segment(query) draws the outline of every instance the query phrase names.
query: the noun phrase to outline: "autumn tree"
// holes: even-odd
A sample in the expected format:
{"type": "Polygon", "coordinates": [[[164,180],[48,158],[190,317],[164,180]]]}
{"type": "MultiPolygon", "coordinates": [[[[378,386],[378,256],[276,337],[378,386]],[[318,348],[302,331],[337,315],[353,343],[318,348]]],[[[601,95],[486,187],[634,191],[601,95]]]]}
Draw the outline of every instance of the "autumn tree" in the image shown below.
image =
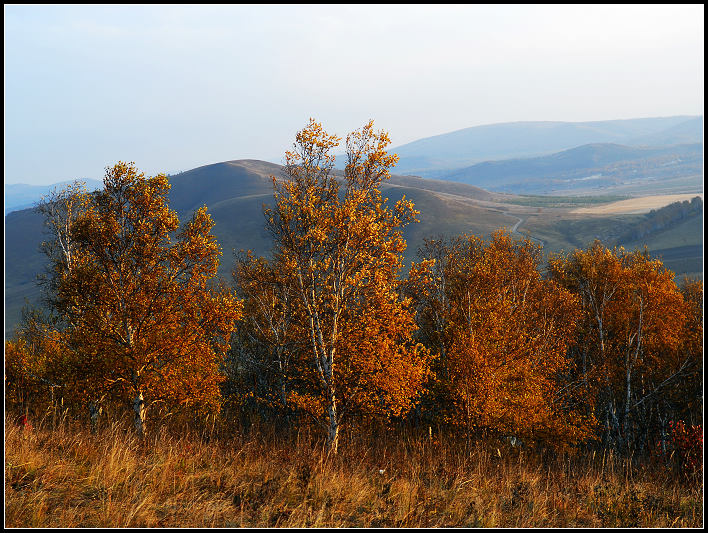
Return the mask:
{"type": "Polygon", "coordinates": [[[48,327],[45,321],[40,319],[37,312],[25,311],[20,325],[11,338],[5,340],[5,400],[7,408],[22,412],[25,416],[36,417],[55,409],[56,401],[64,395],[57,371],[56,361],[60,360],[62,356],[57,329],[48,327]]]}
{"type": "Polygon", "coordinates": [[[436,354],[435,366],[436,380],[432,388],[431,406],[436,417],[453,427],[462,428],[468,437],[489,433],[557,443],[578,441],[588,437],[588,422],[574,406],[573,391],[565,378],[570,365],[566,352],[575,328],[576,301],[573,295],[553,281],[542,278],[540,270],[540,248],[529,240],[515,241],[508,232],[498,231],[487,241],[473,235],[463,235],[450,240],[430,239],[420,251],[421,257],[433,262],[427,289],[419,292],[418,309],[421,340],[436,354]]]}
{"type": "Polygon", "coordinates": [[[48,269],[46,273],[42,274],[39,278],[50,313],[55,308],[57,303],[55,299],[58,288],[57,284],[63,275],[71,272],[73,265],[73,253],[76,246],[74,239],[75,224],[81,213],[87,208],[90,196],[83,182],[77,180],[69,184],[62,189],[55,188],[46,195],[42,197],[35,207],[35,211],[43,217],[44,229],[49,238],[41,243],[40,249],[49,258],[48,269]]]}
{"type": "Polygon", "coordinates": [[[255,257],[250,251],[238,254],[233,274],[237,293],[244,305],[242,318],[238,321],[231,350],[225,366],[228,378],[225,384],[226,395],[242,404],[249,403],[251,409],[255,409],[261,417],[289,415],[294,409],[291,394],[296,385],[297,368],[302,362],[298,360],[308,344],[301,308],[297,302],[297,288],[292,277],[285,272],[282,263],[261,257],[255,257]]]}
{"type": "Polygon", "coordinates": [[[308,345],[307,366],[300,369],[300,379],[311,387],[293,391],[292,399],[301,409],[313,415],[326,430],[329,448],[336,453],[342,419],[356,413],[370,416],[399,414],[419,392],[427,369],[425,350],[410,339],[415,326],[409,300],[401,297],[399,275],[405,243],[400,229],[416,219],[413,204],[404,198],[389,208],[380,191],[398,157],[385,152],[390,140],[385,132],[374,132],[372,121],[346,138],[346,167],[340,181],[335,174],[332,151],[340,142],[339,138],[324,131],[319,123],[312,121],[297,134],[293,150],[287,152],[283,180],[274,179],[274,206],[266,210],[267,226],[274,240],[274,259],[282,275],[292,279],[308,345]]]}
{"type": "Polygon", "coordinates": [[[52,283],[54,308],[64,320],[63,345],[73,355],[69,359],[76,386],[91,400],[108,395],[133,405],[136,429],[141,436],[145,431],[145,414],[149,406],[161,402],[168,406],[216,406],[219,401],[219,364],[228,345],[227,341],[240,311],[240,304],[232,293],[214,285],[220,251],[212,231],[213,223],[205,208],[199,208],[180,230],[177,216],[167,205],[169,182],[163,174],[148,179],[131,164],[121,163],[107,169],[103,189],[82,198],[85,203],[65,232],[70,247],[56,243],[48,248],[54,274],[52,283]]]}
{"type": "Polygon", "coordinates": [[[577,363],[577,377],[590,403],[592,415],[603,425],[603,440],[622,449],[646,446],[653,420],[665,426],[667,414],[662,407],[662,400],[670,390],[691,374],[697,365],[696,354],[682,348],[687,334],[687,305],[674,280],[674,274],[659,261],[651,259],[648,253],[639,251],[627,252],[622,248],[608,249],[597,241],[587,249],[552,257],[550,263],[553,278],[580,298],[581,310],[578,335],[573,348],[573,356],[577,363]]]}

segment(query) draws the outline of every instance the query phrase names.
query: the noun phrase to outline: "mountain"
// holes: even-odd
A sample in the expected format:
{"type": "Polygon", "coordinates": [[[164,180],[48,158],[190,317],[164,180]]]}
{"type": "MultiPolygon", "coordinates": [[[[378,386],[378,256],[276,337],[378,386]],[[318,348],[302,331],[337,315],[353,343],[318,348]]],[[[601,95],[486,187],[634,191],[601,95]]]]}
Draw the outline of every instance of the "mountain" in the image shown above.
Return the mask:
{"type": "Polygon", "coordinates": [[[653,146],[683,144],[689,144],[698,142],[703,143],[703,117],[696,117],[655,133],[644,135],[630,139],[626,144],[637,146],[643,145],[648,146],[653,146]]]}
{"type": "MultiPolygon", "coordinates": [[[[55,188],[60,188],[72,182],[73,181],[64,181],[55,184],[38,186],[25,184],[6,184],[4,200],[5,204],[5,216],[10,212],[32,207],[38,201],[45,195],[55,188]]],[[[89,179],[83,180],[89,190],[95,190],[102,187],[102,181],[89,179]]]]}
{"type": "MultiPolygon", "coordinates": [[[[272,202],[272,176],[281,177],[282,166],[261,161],[241,160],[223,162],[204,166],[168,177],[172,188],[169,194],[170,206],[183,222],[199,207],[206,204],[215,224],[213,231],[222,249],[219,273],[223,279],[230,281],[235,252],[251,248],[257,255],[269,255],[272,243],[264,225],[263,206],[272,202]]],[[[490,209],[484,203],[499,199],[497,195],[463,183],[441,182],[414,177],[395,175],[382,188],[384,196],[395,202],[404,195],[413,201],[420,212],[420,223],[408,226],[404,232],[409,244],[405,261],[412,260],[425,237],[441,234],[455,234],[466,231],[487,235],[501,226],[511,227],[517,219],[504,214],[504,209],[490,209]]],[[[32,208],[8,213],[5,217],[5,327],[8,332],[19,322],[22,307],[26,301],[37,303],[40,295],[35,278],[45,269],[45,256],[39,252],[39,244],[48,237],[43,233],[43,220],[32,208]]]]}
{"type": "Polygon", "coordinates": [[[631,184],[642,188],[641,194],[648,194],[647,188],[655,187],[657,179],[664,188],[673,181],[678,190],[672,192],[702,192],[702,166],[703,144],[676,145],[650,148],[607,143],[584,145],[549,155],[536,157],[485,162],[449,172],[444,179],[463,182],[494,191],[512,192],[518,194],[576,194],[594,189],[598,192],[615,193],[631,184]]]}
{"type": "Polygon", "coordinates": [[[675,116],[666,117],[587,122],[515,122],[477,126],[418,140],[391,149],[401,157],[396,172],[438,178],[453,170],[484,161],[545,155],[587,144],[606,143],[624,144],[633,146],[690,143],[702,143],[702,117],[675,116]]]}

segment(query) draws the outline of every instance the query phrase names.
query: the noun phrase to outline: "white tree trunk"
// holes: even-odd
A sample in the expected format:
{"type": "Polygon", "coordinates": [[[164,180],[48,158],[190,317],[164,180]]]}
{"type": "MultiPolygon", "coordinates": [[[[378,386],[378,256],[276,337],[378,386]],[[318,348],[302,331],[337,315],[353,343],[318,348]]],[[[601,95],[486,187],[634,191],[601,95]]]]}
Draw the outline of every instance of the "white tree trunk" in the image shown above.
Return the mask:
{"type": "Polygon", "coordinates": [[[133,407],[135,415],[135,420],[134,418],[136,432],[140,437],[144,437],[146,432],[145,421],[145,405],[142,392],[139,391],[133,403],[133,407]]]}

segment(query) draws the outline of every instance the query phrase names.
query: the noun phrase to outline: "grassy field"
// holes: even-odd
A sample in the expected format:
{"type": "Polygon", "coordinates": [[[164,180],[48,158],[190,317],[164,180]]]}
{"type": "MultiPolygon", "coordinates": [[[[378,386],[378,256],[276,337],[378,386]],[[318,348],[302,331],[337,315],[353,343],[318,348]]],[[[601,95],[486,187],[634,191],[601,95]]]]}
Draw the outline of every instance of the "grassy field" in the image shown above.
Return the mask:
{"type": "Polygon", "coordinates": [[[703,265],[702,257],[703,233],[702,217],[693,217],[652,233],[640,240],[629,242],[616,242],[619,238],[629,232],[645,218],[643,214],[618,214],[592,217],[583,215],[570,216],[566,213],[555,213],[551,210],[543,209],[541,213],[529,214],[519,230],[523,233],[528,232],[534,237],[543,241],[545,256],[562,251],[571,252],[577,248],[585,248],[597,238],[607,245],[620,244],[628,250],[648,248],[652,257],[661,258],[666,266],[678,274],[702,277],[703,265]]]}
{"type": "Polygon", "coordinates": [[[597,238],[605,243],[611,243],[619,236],[633,228],[636,223],[643,219],[643,215],[617,215],[601,217],[583,217],[579,216],[571,217],[567,213],[557,214],[544,210],[544,213],[531,215],[524,222],[522,229],[530,232],[532,236],[542,239],[544,243],[544,253],[556,252],[561,250],[572,251],[577,248],[585,248],[597,238]]]}
{"type": "Polygon", "coordinates": [[[702,485],[677,478],[664,464],[641,464],[607,454],[586,452],[575,456],[545,454],[493,445],[477,445],[467,451],[463,445],[409,433],[370,434],[360,438],[345,435],[338,456],[327,456],[318,440],[304,434],[279,436],[263,431],[222,433],[161,430],[141,442],[122,424],[107,425],[96,434],[64,422],[54,432],[46,428],[22,429],[6,416],[5,447],[5,527],[471,527],[701,527],[703,522],[702,485]]]}
{"type": "Polygon", "coordinates": [[[627,196],[610,195],[602,196],[552,196],[530,195],[522,195],[511,198],[502,201],[502,203],[532,207],[540,207],[553,208],[570,207],[593,206],[611,203],[628,199],[627,196]]]}
{"type": "Polygon", "coordinates": [[[702,199],[703,195],[702,194],[680,194],[647,196],[627,199],[602,205],[594,205],[590,207],[580,207],[573,211],[575,213],[604,215],[619,214],[630,214],[647,213],[652,210],[656,210],[673,203],[678,202],[690,201],[697,196],[702,199]]]}

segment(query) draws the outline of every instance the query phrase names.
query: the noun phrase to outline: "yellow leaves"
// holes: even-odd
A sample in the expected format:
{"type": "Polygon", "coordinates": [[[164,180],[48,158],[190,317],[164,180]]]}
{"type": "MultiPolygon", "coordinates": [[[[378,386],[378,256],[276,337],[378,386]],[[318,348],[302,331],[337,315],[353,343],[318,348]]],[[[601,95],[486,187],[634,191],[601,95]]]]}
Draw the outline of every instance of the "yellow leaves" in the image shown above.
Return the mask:
{"type": "MultiPolygon", "coordinates": [[[[297,136],[293,150],[286,153],[286,180],[274,183],[275,207],[266,212],[268,227],[274,238],[276,262],[272,265],[280,299],[285,296],[283,288],[288,287],[289,300],[282,302],[295,319],[286,333],[281,315],[264,312],[277,306],[263,305],[265,296],[260,288],[248,280],[257,271],[240,268],[241,288],[247,296],[246,307],[254,312],[259,330],[251,335],[263,339],[263,333],[299,337],[298,355],[306,366],[293,370],[301,382],[319,385],[292,397],[301,398],[336,390],[336,400],[345,410],[384,416],[399,412],[418,394],[427,371],[428,352],[411,340],[416,323],[409,299],[401,299],[397,292],[400,283],[397,278],[401,265],[400,254],[406,248],[400,229],[415,218],[413,203],[403,198],[392,210],[386,207],[379,188],[398,156],[384,152],[390,141],[385,132],[374,132],[372,121],[347,137],[347,161],[343,183],[345,190],[340,195],[340,183],[332,169],[333,157],[329,152],[341,139],[325,132],[320,124],[312,120],[297,136]]],[[[322,415],[327,401],[322,396],[315,404],[299,400],[302,409],[320,409],[315,415],[322,415]]]]}
{"type": "Polygon", "coordinates": [[[205,207],[198,209],[172,242],[170,234],[180,226],[177,216],[167,205],[169,183],[164,174],[148,179],[131,164],[120,163],[107,170],[103,190],[87,197],[85,208],[78,213],[72,236],[74,247],[71,269],[65,269],[57,279],[57,309],[70,325],[64,336],[65,345],[71,350],[73,360],[67,368],[82,378],[82,388],[118,395],[134,394],[130,389],[144,391],[147,400],[167,399],[181,403],[186,399],[211,402],[222,379],[217,366],[227,347],[227,342],[242,306],[231,292],[223,288],[208,288],[209,281],[215,276],[220,252],[216,239],[211,233],[213,222],[205,207]],[[125,383],[120,387],[112,387],[116,383],[125,383]]]}
{"type": "Polygon", "coordinates": [[[450,402],[446,408],[466,415],[456,420],[470,431],[472,427],[504,428],[517,434],[531,431],[534,424],[544,423],[555,415],[551,405],[554,393],[560,386],[555,377],[568,365],[565,352],[572,334],[576,302],[570,293],[540,276],[538,247],[532,243],[514,241],[507,232],[496,232],[487,243],[474,236],[465,235],[448,242],[429,240],[423,250],[426,265],[412,269],[413,282],[425,288],[418,296],[421,310],[421,333],[441,355],[437,360],[437,375],[450,402]],[[529,413],[521,418],[518,413],[529,413]]]}

